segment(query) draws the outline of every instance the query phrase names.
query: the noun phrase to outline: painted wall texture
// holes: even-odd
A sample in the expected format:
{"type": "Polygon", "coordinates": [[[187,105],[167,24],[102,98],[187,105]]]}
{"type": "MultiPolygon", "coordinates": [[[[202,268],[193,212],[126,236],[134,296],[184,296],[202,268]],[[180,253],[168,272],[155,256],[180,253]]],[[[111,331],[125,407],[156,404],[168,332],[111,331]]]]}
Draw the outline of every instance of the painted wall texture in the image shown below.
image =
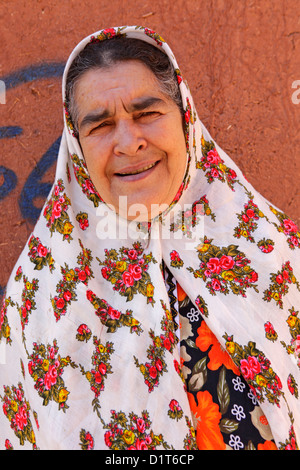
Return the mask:
{"type": "Polygon", "coordinates": [[[73,47],[85,36],[102,28],[127,24],[147,26],[159,32],[172,47],[182,71],[192,90],[200,118],[221,147],[237,162],[250,182],[269,200],[284,211],[300,226],[300,0],[142,0],[84,0],[80,2],[69,0],[0,0],[0,231],[0,298],[3,293],[9,276],[29,236],[53,181],[57,153],[62,129],[61,78],[65,62],[73,47]]]}

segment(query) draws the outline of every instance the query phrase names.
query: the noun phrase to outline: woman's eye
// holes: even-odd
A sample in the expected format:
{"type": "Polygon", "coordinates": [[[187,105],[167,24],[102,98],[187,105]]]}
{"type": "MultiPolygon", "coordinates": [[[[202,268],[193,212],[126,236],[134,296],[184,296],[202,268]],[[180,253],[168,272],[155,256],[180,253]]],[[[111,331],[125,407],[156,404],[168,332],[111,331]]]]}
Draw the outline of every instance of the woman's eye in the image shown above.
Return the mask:
{"type": "Polygon", "coordinates": [[[157,111],[147,111],[149,112],[145,112],[141,113],[139,117],[143,118],[144,117],[154,117],[159,115],[160,113],[157,111]]]}
{"type": "Polygon", "coordinates": [[[101,123],[92,129],[91,132],[93,132],[106,127],[110,125],[110,123],[108,122],[103,122],[101,123]]]}

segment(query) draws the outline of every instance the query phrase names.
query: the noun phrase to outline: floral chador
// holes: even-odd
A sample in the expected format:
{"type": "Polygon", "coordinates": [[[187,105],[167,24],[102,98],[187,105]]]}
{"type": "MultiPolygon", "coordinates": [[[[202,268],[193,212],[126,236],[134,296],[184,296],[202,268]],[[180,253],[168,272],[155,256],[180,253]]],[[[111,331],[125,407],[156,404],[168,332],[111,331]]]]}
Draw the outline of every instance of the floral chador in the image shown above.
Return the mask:
{"type": "Polygon", "coordinates": [[[83,39],[75,48],[68,59],[63,77],[63,99],[64,127],[57,162],[55,181],[35,226],[7,284],[0,317],[0,427],[1,431],[0,448],[5,449],[199,450],[204,449],[298,449],[300,439],[300,229],[289,216],[269,202],[252,187],[235,163],[217,144],[199,119],[191,93],[169,46],[158,33],[137,25],[103,29],[83,39]],[[147,224],[121,219],[102,199],[101,188],[95,189],[93,175],[89,173],[66,104],[65,87],[68,70],[75,57],[90,42],[108,41],[117,36],[145,41],[160,49],[168,56],[176,74],[184,111],[183,121],[186,146],[186,168],[182,183],[171,205],[147,224]],[[165,276],[166,269],[172,278],[175,289],[171,290],[165,276]],[[103,226],[109,227],[105,237],[101,230],[103,226]],[[128,229],[134,226],[135,238],[128,229]]]}

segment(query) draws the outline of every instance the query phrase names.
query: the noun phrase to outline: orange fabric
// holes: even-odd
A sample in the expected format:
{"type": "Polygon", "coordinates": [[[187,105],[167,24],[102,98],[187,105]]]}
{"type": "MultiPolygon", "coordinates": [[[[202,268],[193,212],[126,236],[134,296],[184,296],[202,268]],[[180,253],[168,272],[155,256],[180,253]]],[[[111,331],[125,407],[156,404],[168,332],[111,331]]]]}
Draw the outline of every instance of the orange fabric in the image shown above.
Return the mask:
{"type": "Polygon", "coordinates": [[[213,402],[211,394],[207,391],[202,392],[200,390],[197,394],[198,405],[192,393],[188,393],[189,402],[194,419],[194,425],[196,433],[196,439],[199,450],[225,450],[226,447],[219,426],[220,421],[222,417],[217,404],[213,402]]]}
{"type": "Polygon", "coordinates": [[[231,358],[227,352],[222,348],[215,335],[211,331],[208,327],[204,321],[197,331],[198,335],[196,340],[196,344],[202,352],[207,351],[210,346],[212,346],[208,354],[210,361],[207,367],[212,370],[216,370],[223,365],[228,369],[231,369],[236,375],[240,375],[240,371],[238,367],[234,364],[231,358]]]}

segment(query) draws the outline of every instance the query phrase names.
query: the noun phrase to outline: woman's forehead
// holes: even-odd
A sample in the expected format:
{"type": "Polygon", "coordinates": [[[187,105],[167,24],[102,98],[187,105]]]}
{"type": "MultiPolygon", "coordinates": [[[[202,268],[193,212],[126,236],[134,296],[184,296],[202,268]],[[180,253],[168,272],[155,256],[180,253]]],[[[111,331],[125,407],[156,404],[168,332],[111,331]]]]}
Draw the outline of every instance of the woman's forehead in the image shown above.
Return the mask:
{"type": "Polygon", "coordinates": [[[92,69],[85,73],[78,81],[76,87],[75,98],[79,113],[96,110],[96,109],[103,108],[112,112],[111,108],[115,106],[116,102],[121,100],[125,108],[130,112],[148,107],[154,104],[158,104],[163,105],[170,101],[160,90],[158,81],[152,71],[140,62],[136,61],[127,61],[108,68],[100,69],[92,69]]]}

